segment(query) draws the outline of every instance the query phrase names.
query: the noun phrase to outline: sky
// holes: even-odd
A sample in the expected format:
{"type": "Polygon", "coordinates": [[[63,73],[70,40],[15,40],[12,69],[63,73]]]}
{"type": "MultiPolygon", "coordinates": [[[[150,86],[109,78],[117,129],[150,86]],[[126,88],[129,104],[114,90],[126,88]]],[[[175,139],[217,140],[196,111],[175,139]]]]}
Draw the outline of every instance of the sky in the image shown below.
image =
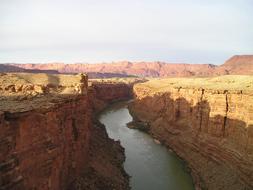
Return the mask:
{"type": "Polygon", "coordinates": [[[107,62],[124,60],[135,61],[156,61],[196,63],[208,63],[221,64],[230,57],[236,54],[253,54],[253,0],[176,0],[71,0],[0,0],[0,63],[33,63],[56,62],[74,63],[79,62],[107,62]]]}

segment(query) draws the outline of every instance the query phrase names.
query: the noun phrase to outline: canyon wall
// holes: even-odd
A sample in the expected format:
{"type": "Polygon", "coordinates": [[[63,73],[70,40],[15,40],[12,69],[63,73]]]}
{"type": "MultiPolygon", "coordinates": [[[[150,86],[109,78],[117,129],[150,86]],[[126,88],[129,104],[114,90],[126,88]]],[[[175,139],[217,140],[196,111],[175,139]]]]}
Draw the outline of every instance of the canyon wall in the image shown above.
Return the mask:
{"type": "Polygon", "coordinates": [[[82,97],[64,102],[44,110],[34,110],[18,113],[1,113],[1,122],[0,126],[1,130],[1,161],[1,182],[0,188],[5,189],[64,189],[87,167],[88,151],[90,136],[91,121],[89,117],[87,97],[82,97]]]}
{"type": "Polygon", "coordinates": [[[93,106],[93,110],[98,113],[99,112],[103,110],[108,104],[112,102],[121,100],[128,99],[131,97],[130,88],[127,84],[120,84],[102,83],[95,83],[89,88],[89,92],[91,95],[91,101],[93,106]]]}
{"type": "Polygon", "coordinates": [[[188,163],[195,181],[196,187],[201,187],[202,189],[221,190],[228,189],[232,190],[249,189],[253,189],[253,104],[252,77],[244,77],[246,82],[240,82],[241,77],[224,77],[209,79],[172,79],[156,80],[134,86],[134,92],[135,98],[133,102],[130,106],[130,111],[135,120],[135,127],[145,130],[173,150],[188,163]]]}
{"type": "Polygon", "coordinates": [[[133,94],[132,93],[132,89],[134,84],[142,82],[147,81],[147,80],[139,78],[123,78],[119,79],[113,78],[115,79],[104,79],[90,80],[89,90],[90,98],[91,103],[94,111],[98,113],[104,109],[108,104],[121,100],[126,100],[131,98],[133,94]]]}
{"type": "Polygon", "coordinates": [[[36,74],[1,74],[0,83],[0,190],[11,189],[15,190],[28,189],[38,190],[81,189],[129,189],[128,182],[128,175],[123,171],[124,151],[118,142],[109,139],[104,127],[94,119],[92,106],[88,89],[88,78],[84,75],[58,75],[36,74]]]}

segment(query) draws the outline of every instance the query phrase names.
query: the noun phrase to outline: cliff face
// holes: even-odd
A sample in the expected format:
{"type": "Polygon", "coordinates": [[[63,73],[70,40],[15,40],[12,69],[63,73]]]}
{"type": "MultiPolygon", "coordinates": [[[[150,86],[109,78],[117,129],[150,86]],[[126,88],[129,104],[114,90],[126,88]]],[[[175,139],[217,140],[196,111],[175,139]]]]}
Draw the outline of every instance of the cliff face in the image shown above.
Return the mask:
{"type": "Polygon", "coordinates": [[[93,109],[95,112],[99,112],[102,110],[110,103],[121,100],[126,100],[131,98],[133,94],[132,93],[132,89],[133,85],[137,83],[146,81],[145,79],[133,78],[126,78],[122,79],[114,79],[90,80],[90,84],[89,89],[90,99],[93,109]]]}
{"type": "Polygon", "coordinates": [[[94,120],[87,84],[88,82],[86,76],[82,75],[71,76],[38,74],[40,75],[24,74],[3,74],[0,79],[0,98],[1,102],[0,107],[0,189],[34,189],[38,190],[81,189],[128,189],[128,177],[123,170],[124,152],[123,148],[116,142],[110,139],[107,135],[104,127],[94,120]]]}
{"type": "MultiPolygon", "coordinates": [[[[196,185],[200,186],[204,189],[229,189],[233,190],[246,189],[253,189],[253,119],[252,115],[253,111],[253,92],[250,90],[251,86],[242,90],[243,85],[235,85],[236,78],[225,78],[210,79],[210,82],[203,79],[191,79],[184,87],[182,83],[187,83],[187,78],[180,83],[178,79],[170,79],[134,85],[135,100],[130,107],[131,112],[138,123],[141,123],[148,132],[171,148],[181,157],[186,160],[192,170],[192,174],[195,179],[196,185]],[[221,82],[226,88],[220,87],[221,82]]],[[[249,77],[251,84],[253,79],[249,77]]]]}
{"type": "Polygon", "coordinates": [[[91,99],[93,107],[93,109],[97,112],[101,111],[110,103],[114,101],[126,99],[130,98],[130,87],[126,84],[113,84],[107,83],[109,84],[103,83],[105,84],[102,83],[98,84],[93,84],[89,92],[91,95],[91,99]]]}
{"type": "Polygon", "coordinates": [[[38,110],[34,110],[23,113],[15,113],[11,114],[5,113],[1,114],[1,161],[1,188],[6,189],[64,189],[87,167],[88,151],[90,135],[91,120],[87,108],[87,98],[83,97],[72,101],[62,103],[56,106],[42,111],[38,110]]]}

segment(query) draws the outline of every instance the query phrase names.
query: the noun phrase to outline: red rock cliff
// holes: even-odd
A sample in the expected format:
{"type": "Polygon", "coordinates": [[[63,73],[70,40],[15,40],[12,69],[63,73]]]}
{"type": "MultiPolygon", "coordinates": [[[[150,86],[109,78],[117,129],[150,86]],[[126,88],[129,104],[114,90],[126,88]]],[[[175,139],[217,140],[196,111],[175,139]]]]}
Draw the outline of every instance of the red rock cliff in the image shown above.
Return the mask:
{"type": "Polygon", "coordinates": [[[121,100],[126,100],[131,98],[133,94],[132,93],[132,89],[133,85],[137,83],[146,81],[145,79],[137,78],[124,78],[120,79],[110,79],[94,80],[90,80],[89,93],[91,98],[90,98],[92,106],[96,113],[102,110],[110,103],[121,100]]]}
{"type": "Polygon", "coordinates": [[[87,165],[88,152],[91,122],[89,114],[87,110],[87,98],[82,97],[59,104],[44,110],[33,110],[22,113],[1,113],[1,154],[0,158],[1,166],[2,188],[6,189],[10,188],[19,189],[63,189],[78,176],[87,165]]]}
{"type": "Polygon", "coordinates": [[[156,80],[134,86],[135,99],[130,108],[135,120],[142,124],[147,131],[171,148],[181,157],[186,160],[192,170],[192,174],[195,179],[196,185],[206,189],[216,190],[221,189],[239,190],[240,189],[253,189],[253,106],[252,77],[235,77],[224,77],[205,79],[176,79],[156,80]]]}
{"type": "Polygon", "coordinates": [[[87,86],[87,78],[83,75],[71,76],[38,74],[40,75],[24,74],[2,74],[0,82],[0,100],[1,98],[0,111],[0,189],[34,189],[39,190],[80,189],[128,189],[128,178],[123,170],[122,165],[124,158],[123,150],[119,144],[109,139],[103,126],[92,120],[92,109],[90,105],[89,96],[87,86]]]}

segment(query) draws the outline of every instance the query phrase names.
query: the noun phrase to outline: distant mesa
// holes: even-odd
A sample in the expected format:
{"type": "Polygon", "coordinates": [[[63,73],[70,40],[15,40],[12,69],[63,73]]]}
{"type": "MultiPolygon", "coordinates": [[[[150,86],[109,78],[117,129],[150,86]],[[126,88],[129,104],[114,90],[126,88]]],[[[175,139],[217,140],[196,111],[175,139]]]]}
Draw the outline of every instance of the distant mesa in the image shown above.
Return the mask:
{"type": "Polygon", "coordinates": [[[253,55],[243,55],[239,56],[237,55],[232,57],[223,64],[220,68],[221,69],[225,69],[230,74],[250,75],[253,74],[253,55]]]}
{"type": "Polygon", "coordinates": [[[40,72],[53,74],[54,73],[87,73],[90,78],[100,78],[123,77],[133,76],[146,77],[179,77],[202,76],[213,76],[229,74],[233,74],[248,75],[253,74],[253,55],[235,55],[226,61],[223,65],[219,66],[211,64],[194,64],[176,63],[154,62],[130,62],[126,61],[118,62],[107,63],[85,64],[78,63],[76,64],[49,63],[43,64],[0,64],[0,72],[23,72],[40,73],[40,72]]]}
{"type": "Polygon", "coordinates": [[[229,66],[234,66],[245,65],[249,65],[253,64],[253,55],[236,55],[232,57],[225,62],[224,65],[229,66]]]}
{"type": "MultiPolygon", "coordinates": [[[[51,70],[49,66],[48,69],[35,69],[33,68],[37,66],[33,66],[31,69],[25,66],[26,64],[23,66],[26,68],[22,68],[22,65],[18,64],[0,64],[0,73],[20,73],[18,72],[27,73],[37,73],[56,74],[60,74],[61,72],[60,72],[56,70],[51,70]]],[[[118,73],[108,73],[90,72],[86,72],[90,79],[97,78],[104,78],[123,77],[133,77],[133,75],[122,74],[118,73]]],[[[77,73],[81,73],[81,70],[80,72],[76,71],[78,72],[64,72],[61,73],[67,74],[77,73]]],[[[33,65],[35,65],[34,63],[33,65]]]]}
{"type": "Polygon", "coordinates": [[[46,70],[32,69],[26,69],[16,65],[17,64],[0,64],[0,71],[1,73],[5,72],[7,73],[16,72],[33,73],[41,73],[54,74],[58,74],[60,73],[56,70],[44,69],[46,70]]]}

